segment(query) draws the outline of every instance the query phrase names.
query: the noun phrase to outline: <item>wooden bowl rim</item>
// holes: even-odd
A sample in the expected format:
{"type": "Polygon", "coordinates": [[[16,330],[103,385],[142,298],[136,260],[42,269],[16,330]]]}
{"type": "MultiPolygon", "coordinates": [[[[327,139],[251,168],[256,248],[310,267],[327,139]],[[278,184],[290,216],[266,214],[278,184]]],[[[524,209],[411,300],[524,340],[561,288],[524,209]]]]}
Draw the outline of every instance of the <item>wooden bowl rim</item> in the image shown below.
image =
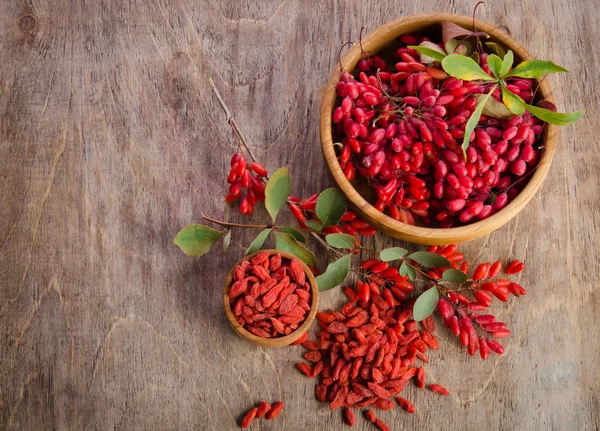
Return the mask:
{"type": "MultiPolygon", "coordinates": [[[[524,189],[504,208],[495,214],[483,220],[463,226],[450,228],[431,228],[409,225],[395,220],[376,209],[360,195],[346,178],[338,162],[333,143],[331,117],[337,96],[335,88],[341,74],[338,62],[324,89],[321,108],[320,131],[323,154],[336,183],[354,206],[367,218],[381,225],[385,231],[396,237],[423,244],[444,244],[474,239],[489,233],[505,224],[520,212],[540,188],[547,174],[556,150],[557,134],[557,126],[547,123],[543,142],[544,149],[537,166],[524,189]]],[[[362,45],[366,52],[376,52],[399,36],[406,33],[408,27],[427,27],[449,21],[467,28],[472,27],[473,19],[469,16],[447,13],[423,13],[400,18],[389,22],[375,29],[364,36],[362,40],[362,45]]],[[[490,36],[489,41],[496,41],[513,50],[517,58],[524,60],[534,59],[529,52],[517,41],[492,24],[476,19],[477,31],[486,31],[490,36]]],[[[357,43],[340,59],[344,70],[352,71],[361,56],[361,48],[357,43]]],[[[539,90],[542,98],[554,102],[554,98],[548,80],[542,80],[539,90]]]]}
{"type": "Polygon", "coordinates": [[[257,251],[240,259],[230,270],[225,280],[223,298],[223,302],[227,319],[237,334],[251,342],[267,348],[277,348],[286,346],[294,342],[308,330],[315,318],[318,308],[318,297],[319,293],[317,283],[313,274],[305,263],[291,253],[274,249],[266,249],[257,251]],[[311,308],[308,315],[302,325],[288,335],[276,338],[264,338],[256,336],[245,329],[237,322],[232,311],[228,294],[233,278],[233,270],[244,261],[248,261],[257,255],[266,252],[271,256],[279,253],[284,258],[290,259],[294,258],[300,262],[310,284],[312,297],[311,304],[311,308]]]}

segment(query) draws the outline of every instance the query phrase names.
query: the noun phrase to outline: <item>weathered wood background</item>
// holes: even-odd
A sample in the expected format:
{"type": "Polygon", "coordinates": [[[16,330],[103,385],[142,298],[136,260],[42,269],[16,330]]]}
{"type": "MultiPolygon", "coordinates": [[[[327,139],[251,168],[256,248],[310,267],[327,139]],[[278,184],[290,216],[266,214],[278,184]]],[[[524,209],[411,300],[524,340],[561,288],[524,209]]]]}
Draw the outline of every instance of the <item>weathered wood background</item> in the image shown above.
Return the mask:
{"type": "MultiPolygon", "coordinates": [[[[301,376],[292,366],[300,357],[299,349],[265,350],[242,343],[228,327],[221,305],[221,284],[228,268],[241,256],[253,233],[235,231],[230,251],[224,256],[217,250],[202,259],[187,258],[171,243],[179,228],[200,220],[202,213],[238,222],[243,218],[224,204],[224,172],[236,144],[207,82],[214,78],[257,155],[271,171],[284,164],[293,172],[293,192],[305,196],[332,184],[321,155],[318,134],[320,93],[343,41],[356,40],[362,24],[372,28],[396,17],[424,11],[444,11],[471,14],[475,1],[349,1],[53,0],[3,0],[0,9],[0,429],[21,430],[181,430],[233,430],[245,410],[262,399],[286,401],[285,413],[274,422],[259,421],[253,429],[284,430],[344,429],[341,414],[315,402],[313,382],[301,376]]],[[[411,387],[406,392],[418,410],[411,416],[398,409],[379,415],[395,429],[597,430],[600,422],[599,231],[599,188],[598,101],[600,97],[598,9],[592,0],[493,1],[478,11],[482,19],[503,25],[537,57],[564,65],[571,73],[550,77],[561,110],[588,109],[585,119],[561,131],[559,150],[542,191],[516,219],[491,235],[463,246],[470,260],[519,257],[529,264],[519,281],[529,290],[527,296],[496,309],[514,330],[505,355],[483,362],[461,352],[454,337],[441,330],[442,350],[431,355],[428,378],[448,386],[453,396],[445,398],[411,387]]],[[[340,291],[322,294],[322,307],[341,303],[340,291]]],[[[376,237],[376,246],[394,243],[385,237],[376,237]]],[[[265,220],[266,212],[260,209],[251,220],[265,220]]],[[[361,418],[357,429],[374,429],[361,418]]]]}

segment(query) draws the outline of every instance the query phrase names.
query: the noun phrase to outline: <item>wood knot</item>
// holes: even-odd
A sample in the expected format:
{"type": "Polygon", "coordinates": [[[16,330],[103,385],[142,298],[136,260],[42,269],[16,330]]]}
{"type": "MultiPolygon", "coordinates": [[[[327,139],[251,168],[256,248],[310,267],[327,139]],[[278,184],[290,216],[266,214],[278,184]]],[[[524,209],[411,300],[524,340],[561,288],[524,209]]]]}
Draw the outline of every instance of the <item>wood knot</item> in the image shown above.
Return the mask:
{"type": "Polygon", "coordinates": [[[500,30],[504,32],[509,35],[511,34],[511,31],[509,27],[504,25],[501,25],[497,28],[500,30]]]}
{"type": "Polygon", "coordinates": [[[38,20],[37,16],[31,13],[26,14],[21,16],[18,21],[18,25],[21,30],[26,33],[32,33],[36,29],[38,20]]]}

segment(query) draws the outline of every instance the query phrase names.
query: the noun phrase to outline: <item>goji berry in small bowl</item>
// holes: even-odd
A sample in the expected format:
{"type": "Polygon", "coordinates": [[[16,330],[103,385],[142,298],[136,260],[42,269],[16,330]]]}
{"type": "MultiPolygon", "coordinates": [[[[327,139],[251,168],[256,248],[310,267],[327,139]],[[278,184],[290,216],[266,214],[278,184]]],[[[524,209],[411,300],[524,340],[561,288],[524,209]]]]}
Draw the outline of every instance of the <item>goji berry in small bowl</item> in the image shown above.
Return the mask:
{"type": "MultiPolygon", "coordinates": [[[[557,125],[539,123],[524,115],[483,126],[474,133],[463,161],[460,143],[467,120],[477,103],[478,84],[447,77],[446,72],[416,59],[407,47],[425,41],[433,44],[441,43],[442,23],[452,23],[469,30],[488,33],[489,37],[482,40],[512,51],[517,62],[533,59],[525,48],[495,25],[465,16],[445,13],[429,13],[409,16],[386,23],[367,34],[344,55],[332,73],[323,94],[321,109],[320,130],[323,154],[334,179],[361,218],[388,235],[422,244],[447,244],[466,241],[485,235],[505,224],[522,210],[542,185],[556,150],[557,125]],[[424,93],[426,79],[433,87],[424,93]]],[[[516,92],[522,89],[515,84],[530,85],[524,92],[533,103],[545,103],[548,109],[555,104],[548,79],[513,82],[516,92]]]]}
{"type": "Polygon", "coordinates": [[[292,254],[277,250],[261,250],[244,257],[232,269],[225,280],[223,300],[226,315],[229,322],[238,335],[261,347],[278,348],[292,344],[307,332],[315,317],[318,306],[318,288],[313,274],[307,266],[292,254]]]}

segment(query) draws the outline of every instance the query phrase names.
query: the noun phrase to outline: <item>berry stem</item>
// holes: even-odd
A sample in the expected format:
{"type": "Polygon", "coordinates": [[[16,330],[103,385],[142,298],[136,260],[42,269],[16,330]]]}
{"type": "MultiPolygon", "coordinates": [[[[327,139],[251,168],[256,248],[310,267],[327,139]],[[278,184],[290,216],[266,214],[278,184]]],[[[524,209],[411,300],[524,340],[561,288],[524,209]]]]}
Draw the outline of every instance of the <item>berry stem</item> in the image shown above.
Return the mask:
{"type": "MultiPolygon", "coordinates": [[[[238,143],[242,145],[249,155],[253,162],[259,162],[255,156],[252,151],[249,147],[245,139],[233,117],[230,111],[224,101],[212,79],[213,78],[209,78],[209,82],[213,91],[226,115],[226,119],[227,123],[231,126],[234,134],[238,143]]],[[[269,178],[268,176],[264,177],[268,180],[269,178]]]]}
{"type": "Polygon", "coordinates": [[[266,225],[246,224],[233,223],[221,221],[212,218],[207,216],[203,216],[203,219],[219,225],[225,227],[237,227],[246,228],[261,229],[265,229],[275,227],[275,226],[266,225]]]}

